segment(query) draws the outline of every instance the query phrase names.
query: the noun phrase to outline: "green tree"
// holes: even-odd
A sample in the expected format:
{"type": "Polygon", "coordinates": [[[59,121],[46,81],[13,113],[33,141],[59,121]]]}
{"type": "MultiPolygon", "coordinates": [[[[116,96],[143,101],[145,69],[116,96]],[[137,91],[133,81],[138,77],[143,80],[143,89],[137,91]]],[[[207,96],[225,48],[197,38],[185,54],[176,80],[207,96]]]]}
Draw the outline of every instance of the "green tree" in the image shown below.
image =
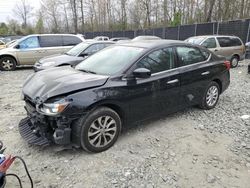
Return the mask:
{"type": "Polygon", "coordinates": [[[181,25],[181,13],[180,12],[176,12],[175,14],[174,12],[173,21],[170,22],[170,25],[174,27],[180,25],[181,25]]]}
{"type": "Polygon", "coordinates": [[[8,28],[6,24],[5,23],[1,23],[0,26],[0,35],[4,35],[8,34],[9,29],[8,28]]]}
{"type": "Polygon", "coordinates": [[[35,32],[40,34],[43,33],[44,33],[44,26],[42,17],[40,16],[36,24],[35,28],[35,32]]]}

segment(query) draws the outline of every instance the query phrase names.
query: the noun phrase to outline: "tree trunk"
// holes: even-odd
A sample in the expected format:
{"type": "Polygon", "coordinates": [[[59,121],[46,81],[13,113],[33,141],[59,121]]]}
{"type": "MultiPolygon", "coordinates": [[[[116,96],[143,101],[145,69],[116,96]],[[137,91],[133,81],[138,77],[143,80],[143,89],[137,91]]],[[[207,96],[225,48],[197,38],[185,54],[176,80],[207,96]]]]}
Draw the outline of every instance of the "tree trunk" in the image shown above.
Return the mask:
{"type": "Polygon", "coordinates": [[[211,22],[212,18],[211,20],[213,8],[215,3],[215,0],[211,0],[210,3],[209,11],[208,12],[206,20],[207,22],[211,22]]]}

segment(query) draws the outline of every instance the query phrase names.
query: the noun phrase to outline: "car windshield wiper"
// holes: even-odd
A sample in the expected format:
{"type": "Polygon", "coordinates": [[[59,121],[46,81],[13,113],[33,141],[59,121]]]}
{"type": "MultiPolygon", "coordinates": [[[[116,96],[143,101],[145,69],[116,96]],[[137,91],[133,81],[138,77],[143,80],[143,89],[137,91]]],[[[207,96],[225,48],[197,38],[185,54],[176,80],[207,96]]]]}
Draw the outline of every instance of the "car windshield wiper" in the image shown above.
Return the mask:
{"type": "Polygon", "coordinates": [[[96,74],[98,74],[96,72],[88,70],[81,69],[79,70],[87,73],[96,74]]]}

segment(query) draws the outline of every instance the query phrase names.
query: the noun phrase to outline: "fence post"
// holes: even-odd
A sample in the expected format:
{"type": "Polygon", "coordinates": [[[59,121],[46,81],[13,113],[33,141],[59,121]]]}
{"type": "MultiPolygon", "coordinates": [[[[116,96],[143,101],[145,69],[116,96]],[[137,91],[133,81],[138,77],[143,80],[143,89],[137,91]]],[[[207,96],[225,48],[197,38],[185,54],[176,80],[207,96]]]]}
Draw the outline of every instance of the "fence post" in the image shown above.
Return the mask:
{"type": "Polygon", "coordinates": [[[250,20],[248,20],[249,24],[248,25],[248,29],[246,41],[247,43],[249,39],[250,29],[250,20]]]}
{"type": "Polygon", "coordinates": [[[215,22],[213,22],[213,36],[215,32],[214,33],[215,27],[215,22]]]}
{"type": "Polygon", "coordinates": [[[178,36],[177,40],[181,39],[180,38],[180,24],[178,27],[178,36]]]}
{"type": "Polygon", "coordinates": [[[165,39],[166,39],[166,28],[164,26],[162,31],[163,33],[162,34],[162,38],[165,39]]]}
{"type": "Polygon", "coordinates": [[[195,25],[195,35],[194,36],[198,35],[197,34],[197,22],[195,25]]]}
{"type": "Polygon", "coordinates": [[[218,21],[217,28],[217,36],[219,33],[219,29],[220,23],[218,21]]]}

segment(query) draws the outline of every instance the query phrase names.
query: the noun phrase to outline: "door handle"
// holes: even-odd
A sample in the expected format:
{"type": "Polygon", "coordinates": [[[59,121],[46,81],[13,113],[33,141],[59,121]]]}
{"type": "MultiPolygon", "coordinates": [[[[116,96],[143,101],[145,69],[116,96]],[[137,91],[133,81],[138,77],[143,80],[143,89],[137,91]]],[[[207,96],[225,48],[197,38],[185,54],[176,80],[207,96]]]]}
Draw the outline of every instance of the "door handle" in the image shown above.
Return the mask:
{"type": "Polygon", "coordinates": [[[219,49],[215,49],[214,52],[217,52],[218,50],[219,49]]]}
{"type": "Polygon", "coordinates": [[[201,75],[207,75],[211,73],[208,71],[201,73],[201,75]]]}
{"type": "Polygon", "coordinates": [[[166,83],[168,84],[173,84],[179,82],[179,80],[177,79],[173,79],[175,80],[171,80],[166,83]]]}

